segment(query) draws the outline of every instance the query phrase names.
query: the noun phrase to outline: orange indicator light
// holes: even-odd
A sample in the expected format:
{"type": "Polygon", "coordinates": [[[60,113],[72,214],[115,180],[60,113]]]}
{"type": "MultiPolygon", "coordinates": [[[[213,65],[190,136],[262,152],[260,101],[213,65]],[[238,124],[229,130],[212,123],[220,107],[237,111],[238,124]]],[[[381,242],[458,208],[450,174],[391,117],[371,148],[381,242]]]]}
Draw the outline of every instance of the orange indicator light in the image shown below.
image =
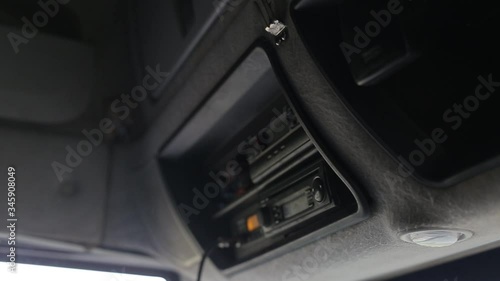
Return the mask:
{"type": "Polygon", "coordinates": [[[257,214],[256,214],[247,218],[247,230],[250,232],[252,232],[260,228],[260,224],[259,219],[257,214]]]}

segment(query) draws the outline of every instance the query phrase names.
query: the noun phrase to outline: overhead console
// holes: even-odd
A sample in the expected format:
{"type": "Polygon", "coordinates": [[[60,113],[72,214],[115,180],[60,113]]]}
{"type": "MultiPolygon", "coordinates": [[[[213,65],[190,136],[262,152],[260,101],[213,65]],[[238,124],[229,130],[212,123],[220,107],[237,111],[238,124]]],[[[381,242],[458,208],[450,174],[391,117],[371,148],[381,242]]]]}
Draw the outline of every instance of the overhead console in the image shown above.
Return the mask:
{"type": "Polygon", "coordinates": [[[219,269],[237,270],[245,266],[249,260],[259,262],[298,247],[325,235],[359,222],[367,216],[366,205],[354,182],[347,177],[310,135],[308,128],[293,106],[289,95],[283,91],[265,51],[257,47],[242,60],[171,141],[167,143],[160,154],[160,162],[166,183],[176,201],[179,212],[202,247],[207,251],[223,241],[234,245],[228,249],[215,249],[210,256],[219,269]]]}
{"type": "MultiPolygon", "coordinates": [[[[215,20],[219,19],[221,6],[224,1],[184,0],[166,0],[162,1],[148,0],[140,0],[131,6],[131,13],[137,15],[137,22],[134,23],[134,31],[137,32],[134,42],[134,47],[138,53],[138,60],[142,65],[138,66],[139,69],[143,69],[147,66],[154,67],[159,65],[163,71],[173,74],[177,72],[215,20]]],[[[161,86],[152,93],[153,99],[160,99],[164,89],[169,82],[173,75],[169,75],[161,86]]],[[[141,78],[146,74],[139,74],[141,78]]]]}
{"type": "Polygon", "coordinates": [[[400,174],[404,176],[414,175],[425,183],[436,186],[448,186],[499,164],[500,137],[497,113],[500,102],[499,87],[500,42],[493,36],[500,22],[500,8],[494,3],[474,4],[469,2],[443,1],[378,0],[374,1],[351,0],[339,1],[317,0],[295,1],[292,10],[293,20],[308,50],[345,103],[365,127],[401,165],[400,174]]]}

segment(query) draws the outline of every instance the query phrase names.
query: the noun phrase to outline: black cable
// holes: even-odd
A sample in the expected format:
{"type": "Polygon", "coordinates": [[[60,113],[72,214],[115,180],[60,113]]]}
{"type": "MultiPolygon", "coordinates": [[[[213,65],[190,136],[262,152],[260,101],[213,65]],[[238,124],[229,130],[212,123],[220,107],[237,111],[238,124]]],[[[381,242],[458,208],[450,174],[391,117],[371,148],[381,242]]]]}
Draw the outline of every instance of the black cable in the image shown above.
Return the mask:
{"type": "Polygon", "coordinates": [[[237,239],[229,239],[219,238],[218,240],[218,244],[213,246],[203,253],[202,259],[201,259],[197,277],[197,281],[201,281],[201,278],[203,270],[204,264],[206,260],[216,248],[223,249],[228,249],[234,247],[239,247],[240,244],[237,239]]]}
{"type": "Polygon", "coordinates": [[[197,281],[201,281],[201,278],[205,261],[210,255],[211,253],[215,248],[215,245],[208,250],[203,253],[202,259],[201,259],[199,268],[197,277],[197,281]]]}

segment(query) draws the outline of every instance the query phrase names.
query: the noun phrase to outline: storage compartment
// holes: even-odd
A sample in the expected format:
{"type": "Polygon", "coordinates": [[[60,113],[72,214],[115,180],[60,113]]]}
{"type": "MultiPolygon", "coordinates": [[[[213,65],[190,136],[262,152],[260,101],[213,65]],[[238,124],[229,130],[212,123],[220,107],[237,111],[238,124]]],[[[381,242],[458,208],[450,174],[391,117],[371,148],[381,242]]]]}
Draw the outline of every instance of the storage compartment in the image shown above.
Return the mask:
{"type": "Polygon", "coordinates": [[[271,251],[277,255],[364,219],[367,213],[366,207],[353,182],[345,177],[329,160],[322,157],[314,141],[309,135],[305,126],[283,91],[263,49],[257,48],[243,60],[191,119],[165,147],[160,154],[160,161],[164,176],[181,215],[202,247],[207,251],[213,249],[210,257],[219,268],[227,269],[271,251]],[[233,246],[227,249],[216,249],[221,241],[233,246]]]}
{"type": "Polygon", "coordinates": [[[436,186],[450,185],[498,164],[500,134],[496,110],[500,105],[499,41],[494,36],[500,23],[500,9],[494,2],[478,4],[464,1],[363,1],[359,0],[339,1],[304,0],[295,2],[292,11],[294,20],[308,49],[345,103],[364,126],[400,164],[399,173],[404,176],[414,175],[425,183],[436,186]]]}

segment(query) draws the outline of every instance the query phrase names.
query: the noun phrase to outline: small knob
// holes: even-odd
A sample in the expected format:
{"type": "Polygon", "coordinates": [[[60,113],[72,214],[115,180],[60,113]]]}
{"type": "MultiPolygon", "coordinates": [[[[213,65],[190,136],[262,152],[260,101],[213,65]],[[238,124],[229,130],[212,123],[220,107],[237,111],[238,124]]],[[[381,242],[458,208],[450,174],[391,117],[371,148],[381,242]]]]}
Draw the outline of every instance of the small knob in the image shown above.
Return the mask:
{"type": "Polygon", "coordinates": [[[314,192],[314,200],[319,203],[324,201],[325,197],[325,190],[322,179],[318,177],[317,177],[315,178],[314,179],[312,185],[314,192]]]}

